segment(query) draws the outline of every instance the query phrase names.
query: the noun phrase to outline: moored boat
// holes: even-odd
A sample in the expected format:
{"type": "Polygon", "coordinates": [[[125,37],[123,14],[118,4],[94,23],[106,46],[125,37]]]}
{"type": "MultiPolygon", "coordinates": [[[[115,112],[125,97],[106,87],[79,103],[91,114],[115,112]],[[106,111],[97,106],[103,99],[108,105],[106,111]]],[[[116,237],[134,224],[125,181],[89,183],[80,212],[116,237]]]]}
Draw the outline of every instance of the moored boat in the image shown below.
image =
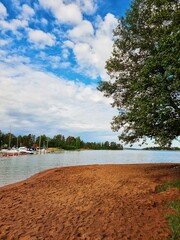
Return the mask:
{"type": "Polygon", "coordinates": [[[29,154],[33,154],[36,152],[32,150],[25,147],[19,147],[19,150],[18,148],[19,153],[29,154]]]}
{"type": "Polygon", "coordinates": [[[14,148],[10,149],[2,149],[0,152],[2,157],[5,156],[17,156],[19,153],[18,149],[14,148]]]}
{"type": "Polygon", "coordinates": [[[27,148],[28,147],[21,147],[17,148],[7,149],[3,149],[0,151],[0,155],[1,157],[12,156],[16,156],[30,154],[35,154],[36,152],[32,150],[27,148]]]}

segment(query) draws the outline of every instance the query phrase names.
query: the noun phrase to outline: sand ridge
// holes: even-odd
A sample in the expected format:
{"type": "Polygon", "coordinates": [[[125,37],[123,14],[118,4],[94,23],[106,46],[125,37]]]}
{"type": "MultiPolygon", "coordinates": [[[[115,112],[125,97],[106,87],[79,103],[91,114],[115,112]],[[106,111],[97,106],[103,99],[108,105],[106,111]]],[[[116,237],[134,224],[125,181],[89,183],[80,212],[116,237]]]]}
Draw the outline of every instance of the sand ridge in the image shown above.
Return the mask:
{"type": "Polygon", "coordinates": [[[125,165],[102,165],[71,167],[67,167],[49,170],[45,171],[19,183],[0,188],[0,239],[15,240],[34,240],[38,239],[69,240],[97,240],[106,239],[113,240],[126,239],[139,240],[166,239],[170,234],[170,230],[165,217],[170,211],[167,207],[166,203],[176,199],[180,199],[180,195],[178,189],[172,188],[165,192],[160,193],[156,193],[155,188],[164,182],[177,180],[180,176],[180,164],[129,164],[125,165]]]}

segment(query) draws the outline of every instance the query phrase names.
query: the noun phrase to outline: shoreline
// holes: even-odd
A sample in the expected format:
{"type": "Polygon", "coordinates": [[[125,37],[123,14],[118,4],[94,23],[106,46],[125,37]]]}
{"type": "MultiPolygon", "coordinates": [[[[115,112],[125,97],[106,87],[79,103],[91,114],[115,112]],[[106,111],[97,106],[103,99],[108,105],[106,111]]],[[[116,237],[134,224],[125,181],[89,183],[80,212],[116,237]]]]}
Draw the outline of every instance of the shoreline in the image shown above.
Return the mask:
{"type": "Polygon", "coordinates": [[[165,162],[163,163],[131,163],[123,164],[125,163],[113,164],[99,164],[85,165],[67,166],[55,167],[46,169],[39,172],[35,173],[32,175],[24,179],[20,180],[16,182],[11,183],[1,186],[0,187],[0,191],[2,188],[6,188],[16,186],[16,187],[32,180],[37,177],[41,177],[42,174],[42,177],[47,174],[52,172],[50,171],[52,171],[60,169],[73,168],[84,167],[106,166],[137,166],[137,167],[142,165],[143,166],[147,166],[156,165],[154,166],[161,165],[176,165],[180,166],[180,163],[172,162],[165,162]]]}
{"type": "Polygon", "coordinates": [[[49,169],[36,174],[25,180],[12,184],[0,187],[0,239],[30,240],[39,239],[108,239],[155,239],[166,239],[170,234],[170,230],[165,217],[170,211],[167,207],[166,203],[180,198],[179,190],[176,188],[172,188],[165,192],[161,193],[156,193],[157,186],[170,181],[174,181],[180,178],[180,164],[174,163],[164,163],[150,164],[146,163],[144,164],[115,164],[74,166],[49,169]]]}

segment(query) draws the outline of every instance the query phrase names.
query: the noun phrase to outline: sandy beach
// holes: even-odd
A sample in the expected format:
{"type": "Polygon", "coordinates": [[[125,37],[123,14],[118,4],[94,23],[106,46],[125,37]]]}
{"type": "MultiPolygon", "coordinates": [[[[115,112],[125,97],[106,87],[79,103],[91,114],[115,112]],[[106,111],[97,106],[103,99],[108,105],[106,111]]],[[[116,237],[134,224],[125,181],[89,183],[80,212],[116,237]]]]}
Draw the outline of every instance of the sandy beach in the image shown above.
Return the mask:
{"type": "Polygon", "coordinates": [[[38,239],[69,240],[99,240],[103,239],[116,240],[145,240],[160,239],[165,240],[170,234],[170,230],[166,218],[172,211],[167,207],[167,203],[176,199],[180,199],[180,194],[178,188],[170,188],[167,192],[156,193],[156,187],[166,182],[174,181],[180,178],[180,164],[134,164],[130,165],[99,165],[61,168],[44,171],[22,182],[0,188],[0,240],[34,240],[38,239]]]}

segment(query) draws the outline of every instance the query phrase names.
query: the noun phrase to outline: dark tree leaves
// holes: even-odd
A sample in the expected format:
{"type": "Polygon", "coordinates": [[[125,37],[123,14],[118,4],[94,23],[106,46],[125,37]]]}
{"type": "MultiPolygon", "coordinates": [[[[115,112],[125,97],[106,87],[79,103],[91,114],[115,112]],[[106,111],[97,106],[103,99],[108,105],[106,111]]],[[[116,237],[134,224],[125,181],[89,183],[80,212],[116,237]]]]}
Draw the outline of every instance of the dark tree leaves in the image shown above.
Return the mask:
{"type": "Polygon", "coordinates": [[[112,55],[106,64],[107,71],[110,77],[110,81],[100,82],[98,89],[103,92],[106,97],[113,97],[113,102],[112,106],[119,109],[119,115],[114,117],[112,123],[112,130],[119,131],[122,127],[123,133],[118,137],[126,143],[133,143],[139,140],[148,137],[155,140],[155,142],[162,146],[170,146],[172,141],[180,135],[180,32],[179,28],[180,24],[180,8],[178,0],[134,0],[131,5],[131,9],[126,13],[126,17],[119,20],[118,25],[114,32],[114,43],[112,55]]]}

